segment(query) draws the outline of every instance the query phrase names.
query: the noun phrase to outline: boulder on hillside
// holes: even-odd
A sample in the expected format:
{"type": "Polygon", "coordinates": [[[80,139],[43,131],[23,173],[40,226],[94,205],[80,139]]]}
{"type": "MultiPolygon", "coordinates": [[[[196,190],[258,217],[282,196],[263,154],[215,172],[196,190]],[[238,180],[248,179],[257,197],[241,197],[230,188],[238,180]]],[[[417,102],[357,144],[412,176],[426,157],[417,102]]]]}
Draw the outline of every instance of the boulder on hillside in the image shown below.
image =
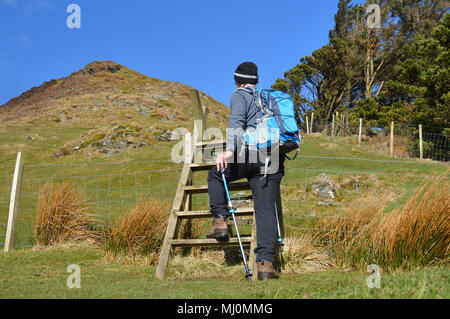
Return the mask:
{"type": "Polygon", "coordinates": [[[337,192],[337,187],[329,180],[328,176],[324,173],[323,173],[319,175],[319,179],[318,181],[311,184],[310,187],[311,192],[320,200],[325,204],[329,204],[333,202],[336,198],[337,192]]]}

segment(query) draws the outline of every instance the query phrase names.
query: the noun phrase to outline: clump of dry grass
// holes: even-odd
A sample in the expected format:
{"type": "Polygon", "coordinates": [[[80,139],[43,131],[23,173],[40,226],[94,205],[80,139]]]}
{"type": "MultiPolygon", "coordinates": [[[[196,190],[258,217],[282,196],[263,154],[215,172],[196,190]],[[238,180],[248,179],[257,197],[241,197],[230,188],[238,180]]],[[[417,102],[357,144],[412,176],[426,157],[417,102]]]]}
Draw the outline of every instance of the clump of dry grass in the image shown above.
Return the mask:
{"type": "Polygon", "coordinates": [[[403,208],[385,216],[383,220],[379,225],[379,229],[375,232],[373,240],[376,254],[381,263],[386,265],[401,266],[416,263],[420,265],[427,265],[435,261],[448,259],[450,250],[450,189],[447,176],[443,176],[433,181],[428,182],[419,187],[403,208]]]}
{"type": "Polygon", "coordinates": [[[450,246],[450,190],[448,180],[448,172],[442,176],[419,187],[403,207],[396,209],[389,213],[384,213],[389,200],[386,196],[381,197],[378,189],[372,190],[363,195],[363,200],[360,204],[349,208],[341,215],[334,219],[324,219],[319,221],[319,229],[327,229],[318,233],[338,260],[359,268],[371,263],[375,263],[387,269],[404,268],[429,265],[435,262],[448,262],[450,246]]]}
{"type": "Polygon", "coordinates": [[[87,208],[82,198],[81,194],[73,189],[72,181],[61,184],[54,185],[50,184],[45,184],[40,192],[37,210],[37,215],[35,231],[35,237],[38,245],[49,246],[69,242],[85,241],[96,242],[98,239],[98,235],[92,227],[93,223],[92,219],[87,213],[87,208]]]}
{"type": "Polygon", "coordinates": [[[196,279],[231,278],[236,278],[242,275],[243,269],[241,264],[236,264],[232,266],[227,265],[224,261],[224,256],[223,251],[213,250],[207,250],[198,255],[198,253],[185,256],[179,254],[174,256],[170,261],[170,267],[168,267],[168,278],[179,279],[187,279],[191,280],[196,279]]]}
{"type": "Polygon", "coordinates": [[[157,259],[164,237],[170,211],[169,203],[164,201],[152,200],[151,201],[140,199],[134,207],[127,213],[115,220],[114,224],[105,234],[104,244],[107,254],[114,256],[126,255],[132,257],[145,254],[151,256],[148,262],[154,263],[157,259]]]}
{"type": "Polygon", "coordinates": [[[301,233],[303,234],[293,236],[286,238],[283,254],[284,263],[282,268],[283,273],[294,274],[313,272],[326,270],[335,266],[334,262],[325,249],[319,246],[316,239],[314,239],[312,235],[308,233],[301,233]]]}

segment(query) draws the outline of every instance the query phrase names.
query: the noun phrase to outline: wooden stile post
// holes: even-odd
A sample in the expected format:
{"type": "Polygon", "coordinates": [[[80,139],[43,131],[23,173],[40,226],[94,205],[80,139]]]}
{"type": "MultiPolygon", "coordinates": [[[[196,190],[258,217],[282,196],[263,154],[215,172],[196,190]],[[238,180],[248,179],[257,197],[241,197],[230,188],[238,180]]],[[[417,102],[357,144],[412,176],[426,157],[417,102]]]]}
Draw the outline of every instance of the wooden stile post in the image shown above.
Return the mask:
{"type": "Polygon", "coordinates": [[[314,116],[314,112],[312,112],[311,117],[310,132],[311,135],[313,132],[313,126],[314,116]]]}
{"type": "MultiPolygon", "coordinates": [[[[207,129],[207,125],[206,121],[207,111],[206,107],[202,107],[200,97],[199,91],[195,89],[189,89],[189,95],[192,107],[194,121],[193,144],[201,142],[203,138],[203,132],[207,129]]],[[[197,163],[201,162],[202,158],[202,153],[194,151],[193,158],[193,163],[197,163]]]]}
{"type": "Polygon", "coordinates": [[[15,246],[16,236],[16,229],[19,210],[19,205],[21,188],[23,173],[23,157],[21,152],[18,152],[17,157],[11,192],[8,221],[4,249],[5,253],[14,250],[15,246]]]}
{"type": "Polygon", "coordinates": [[[423,159],[423,142],[422,129],[422,125],[419,125],[419,141],[420,155],[420,159],[423,159]]]}
{"type": "MultiPolygon", "coordinates": [[[[199,91],[195,89],[190,89],[189,92],[190,101],[191,101],[194,118],[194,120],[202,121],[201,122],[202,126],[201,127],[202,131],[206,130],[206,119],[207,109],[203,107],[202,107],[200,99],[199,91]]],[[[194,125],[196,125],[195,122],[194,125]]]]}
{"type": "Polygon", "coordinates": [[[358,141],[359,147],[361,147],[361,143],[362,127],[362,118],[359,118],[359,134],[358,141]]]}
{"type": "Polygon", "coordinates": [[[390,156],[393,157],[394,153],[394,121],[391,121],[390,136],[390,156]]]}

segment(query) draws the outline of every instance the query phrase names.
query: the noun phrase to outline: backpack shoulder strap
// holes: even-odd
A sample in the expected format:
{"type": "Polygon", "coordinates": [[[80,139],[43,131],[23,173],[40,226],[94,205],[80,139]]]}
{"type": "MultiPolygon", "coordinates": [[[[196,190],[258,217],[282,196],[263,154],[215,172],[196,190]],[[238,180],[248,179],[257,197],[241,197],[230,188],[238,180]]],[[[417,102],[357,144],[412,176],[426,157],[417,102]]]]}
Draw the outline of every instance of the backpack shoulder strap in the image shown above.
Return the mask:
{"type": "Polygon", "coordinates": [[[263,114],[271,114],[273,113],[270,108],[267,107],[263,100],[263,93],[267,90],[259,88],[255,86],[250,86],[252,87],[241,88],[237,88],[234,92],[240,91],[244,91],[252,95],[253,95],[253,99],[257,108],[259,108],[263,114]]]}

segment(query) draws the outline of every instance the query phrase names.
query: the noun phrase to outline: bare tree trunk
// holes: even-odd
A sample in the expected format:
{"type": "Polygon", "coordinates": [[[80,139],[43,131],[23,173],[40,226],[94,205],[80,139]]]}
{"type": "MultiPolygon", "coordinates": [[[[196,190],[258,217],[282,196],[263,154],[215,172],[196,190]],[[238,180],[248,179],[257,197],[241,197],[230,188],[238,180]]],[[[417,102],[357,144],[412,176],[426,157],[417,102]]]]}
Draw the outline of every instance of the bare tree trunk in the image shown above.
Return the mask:
{"type": "Polygon", "coordinates": [[[369,30],[368,38],[366,42],[366,47],[365,68],[365,97],[366,99],[371,97],[372,93],[372,87],[371,82],[373,74],[373,60],[372,39],[371,33],[369,30]]]}
{"type": "Polygon", "coordinates": [[[384,61],[383,59],[375,70],[374,66],[374,57],[377,47],[377,41],[376,34],[370,31],[369,30],[368,38],[366,42],[365,73],[365,98],[372,98],[373,90],[377,73],[383,65],[384,61]]]}

